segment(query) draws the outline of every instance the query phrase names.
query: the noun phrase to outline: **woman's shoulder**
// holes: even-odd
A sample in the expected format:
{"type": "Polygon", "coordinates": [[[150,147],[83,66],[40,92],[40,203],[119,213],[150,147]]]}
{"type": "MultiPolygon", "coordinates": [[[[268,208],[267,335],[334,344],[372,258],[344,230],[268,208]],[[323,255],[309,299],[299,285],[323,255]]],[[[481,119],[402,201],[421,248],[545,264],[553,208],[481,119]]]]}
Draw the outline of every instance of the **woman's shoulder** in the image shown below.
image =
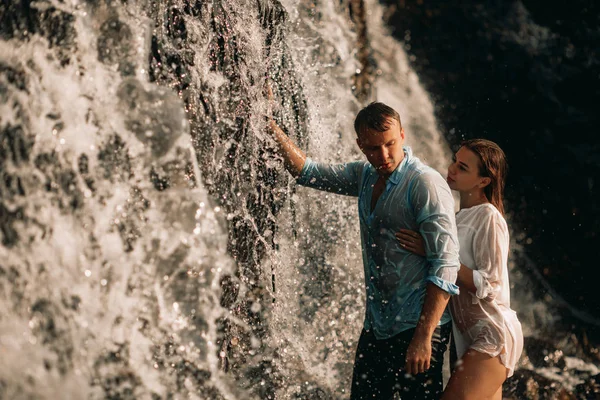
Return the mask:
{"type": "Polygon", "coordinates": [[[465,209],[461,209],[457,215],[457,221],[460,220],[469,221],[478,225],[482,225],[486,222],[499,225],[503,227],[507,225],[504,217],[496,207],[490,203],[485,203],[465,209]]]}

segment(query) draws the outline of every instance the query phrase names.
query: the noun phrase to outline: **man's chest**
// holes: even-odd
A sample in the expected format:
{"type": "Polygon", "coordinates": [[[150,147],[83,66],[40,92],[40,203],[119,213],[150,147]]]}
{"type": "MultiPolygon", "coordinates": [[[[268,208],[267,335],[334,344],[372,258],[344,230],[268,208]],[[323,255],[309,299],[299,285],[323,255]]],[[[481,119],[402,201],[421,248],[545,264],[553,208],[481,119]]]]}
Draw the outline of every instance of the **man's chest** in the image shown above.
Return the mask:
{"type": "Polygon", "coordinates": [[[408,194],[406,190],[406,186],[402,184],[377,184],[377,182],[373,182],[370,187],[366,185],[359,195],[359,211],[361,222],[365,228],[371,231],[386,230],[384,231],[404,228],[409,229],[416,229],[416,219],[408,200],[408,194]]]}
{"type": "Polygon", "coordinates": [[[371,196],[370,209],[370,213],[372,213],[376,207],[377,203],[379,199],[386,189],[386,182],[383,178],[379,178],[373,186],[373,188],[371,196]]]}

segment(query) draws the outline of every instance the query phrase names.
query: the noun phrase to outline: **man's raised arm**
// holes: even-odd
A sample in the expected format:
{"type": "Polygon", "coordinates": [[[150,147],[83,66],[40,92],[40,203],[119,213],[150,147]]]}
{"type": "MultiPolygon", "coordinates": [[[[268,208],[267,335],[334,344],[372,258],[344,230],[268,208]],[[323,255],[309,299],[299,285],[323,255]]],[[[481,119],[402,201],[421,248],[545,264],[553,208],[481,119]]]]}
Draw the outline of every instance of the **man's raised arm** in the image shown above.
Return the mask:
{"type": "Polygon", "coordinates": [[[275,122],[273,119],[269,119],[268,124],[268,129],[272,134],[278,145],[279,149],[279,154],[283,157],[285,168],[295,177],[299,177],[307,158],[304,152],[297,146],[293,142],[275,122]]]}
{"type": "MultiPolygon", "coordinates": [[[[342,164],[320,164],[313,161],[296,145],[270,116],[266,126],[278,145],[278,152],[283,158],[285,168],[296,178],[298,184],[320,190],[328,191],[334,193],[353,196],[358,196],[358,184],[361,172],[364,166],[362,162],[353,162],[342,164]]],[[[267,97],[271,103],[273,100],[273,94],[269,83],[267,81],[266,85],[267,97]]]]}

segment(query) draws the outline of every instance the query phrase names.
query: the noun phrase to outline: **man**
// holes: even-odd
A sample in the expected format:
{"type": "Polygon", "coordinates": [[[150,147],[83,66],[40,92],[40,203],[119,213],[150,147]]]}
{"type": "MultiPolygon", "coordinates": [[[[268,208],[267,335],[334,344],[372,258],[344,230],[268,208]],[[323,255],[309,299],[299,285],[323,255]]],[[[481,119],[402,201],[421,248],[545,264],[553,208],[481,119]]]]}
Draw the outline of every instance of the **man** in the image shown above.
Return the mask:
{"type": "Polygon", "coordinates": [[[450,295],[459,293],[455,282],[459,267],[458,246],[454,214],[454,201],[447,183],[436,171],[426,166],[413,155],[409,147],[403,147],[405,136],[398,113],[383,103],[372,103],[358,113],[355,122],[357,144],[368,160],[336,165],[317,164],[307,157],[271,119],[269,124],[288,171],[297,178],[299,184],[326,191],[358,197],[366,294],[366,309],[364,327],[357,347],[353,374],[351,399],[391,399],[396,391],[405,399],[437,399],[441,396],[443,355],[447,347],[451,326],[449,314],[445,310],[450,295]],[[426,258],[415,255],[401,247],[395,236],[402,229],[418,230],[423,236],[426,250],[426,258]]]}

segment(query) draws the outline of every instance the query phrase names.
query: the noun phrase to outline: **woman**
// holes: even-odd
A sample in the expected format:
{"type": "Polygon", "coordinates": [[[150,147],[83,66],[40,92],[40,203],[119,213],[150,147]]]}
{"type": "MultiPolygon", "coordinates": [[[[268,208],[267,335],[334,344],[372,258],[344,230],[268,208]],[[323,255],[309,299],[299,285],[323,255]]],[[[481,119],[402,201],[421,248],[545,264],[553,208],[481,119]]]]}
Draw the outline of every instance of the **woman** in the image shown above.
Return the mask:
{"type": "MultiPolygon", "coordinates": [[[[453,163],[449,166],[447,181],[451,189],[459,191],[460,197],[460,210],[456,215],[460,252],[461,266],[457,278],[460,294],[452,297],[449,305],[453,320],[453,328],[458,361],[441,399],[502,399],[502,384],[512,373],[522,351],[523,341],[521,326],[514,311],[510,309],[510,290],[507,263],[509,243],[509,233],[505,219],[502,198],[507,168],[504,152],[494,143],[480,138],[464,142],[453,158],[453,163]]],[[[395,235],[406,250],[425,256],[423,242],[419,233],[408,230],[403,230],[395,235]]]]}

